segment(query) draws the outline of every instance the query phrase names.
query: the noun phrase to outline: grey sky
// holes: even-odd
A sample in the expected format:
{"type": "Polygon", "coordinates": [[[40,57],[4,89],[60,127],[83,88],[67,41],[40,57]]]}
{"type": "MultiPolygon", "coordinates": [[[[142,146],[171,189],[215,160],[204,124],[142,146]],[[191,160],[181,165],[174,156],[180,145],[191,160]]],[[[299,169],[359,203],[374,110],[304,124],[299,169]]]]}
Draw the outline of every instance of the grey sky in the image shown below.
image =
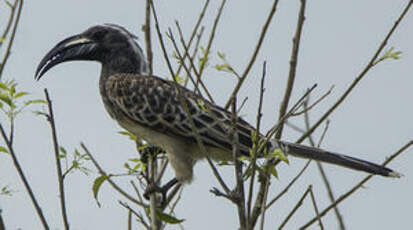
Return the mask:
{"type": "MultiPolygon", "coordinates": [[[[3,77],[16,79],[21,89],[31,92],[34,98],[43,98],[43,88],[48,87],[53,99],[60,143],[71,152],[83,140],[107,172],[123,172],[123,163],[135,155],[134,144],[116,133],[121,129],[109,117],[103,107],[98,90],[99,65],[91,62],[74,62],[60,65],[52,70],[38,83],[33,80],[34,71],[41,58],[60,40],[100,23],[114,23],[122,25],[140,37],[140,44],[144,44],[143,34],[140,28],[144,21],[144,1],[73,0],[69,1],[42,0],[38,1],[26,1],[13,52],[3,77]]],[[[308,1],[293,100],[299,98],[307,87],[319,83],[315,95],[321,95],[334,85],[334,90],[330,97],[311,112],[313,122],[333,104],[367,63],[407,2],[402,0],[330,1],[308,1]]],[[[381,162],[413,137],[412,79],[413,47],[413,12],[410,12],[388,44],[403,52],[402,59],[386,61],[372,70],[344,103],[330,118],[332,122],[322,147],[339,152],[346,153],[376,162],[381,162]]],[[[389,165],[407,176],[398,180],[376,177],[363,189],[340,205],[347,229],[407,229],[411,227],[413,182],[412,178],[413,150],[410,150],[389,165]]],[[[264,105],[263,130],[270,128],[276,120],[288,70],[292,36],[295,30],[299,1],[281,1],[259,56],[247,82],[241,90],[241,96],[249,98],[242,112],[248,121],[255,123],[257,99],[262,62],[267,61],[267,81],[264,105]]],[[[45,214],[53,229],[62,229],[58,201],[55,171],[49,127],[44,119],[26,111],[17,121],[16,151],[28,176],[45,214]]],[[[271,5],[269,1],[244,1],[228,1],[218,30],[210,66],[219,63],[216,51],[225,53],[229,62],[240,72],[244,69],[255,45],[258,34],[271,5]]],[[[227,201],[213,196],[208,190],[218,183],[204,161],[195,167],[195,181],[185,188],[183,198],[177,210],[177,216],[186,219],[184,226],[188,229],[234,229],[238,221],[234,207],[227,201]]],[[[106,184],[100,191],[102,207],[98,208],[93,198],[91,187],[95,174],[90,177],[74,174],[67,179],[67,198],[70,222],[73,229],[117,229],[126,227],[127,212],[118,205],[119,196],[106,184]]],[[[7,229],[41,229],[39,221],[9,158],[0,154],[0,186],[9,185],[18,192],[11,197],[0,196],[0,203],[7,229]]],[[[308,171],[292,189],[289,196],[280,201],[266,216],[266,229],[274,229],[293,207],[309,184],[312,184],[320,209],[328,204],[327,194],[313,162],[308,171]]],[[[175,25],[174,20],[179,20],[185,34],[189,35],[204,1],[176,1],[157,1],[156,5],[163,32],[175,25]]],[[[235,81],[233,77],[210,68],[204,77],[218,103],[225,103],[235,81]]],[[[336,195],[341,195],[366,175],[337,167],[325,166],[336,195]]],[[[272,197],[282,189],[304,164],[305,160],[290,158],[290,166],[283,165],[279,168],[280,180],[273,180],[272,197]]],[[[315,215],[308,199],[286,229],[296,229],[315,215]]],[[[169,77],[157,39],[154,33],[154,73],[159,76],[169,77]]],[[[219,1],[213,1],[205,19],[208,36],[219,1]]],[[[330,213],[324,220],[327,229],[336,229],[336,220],[330,213]]],[[[291,129],[285,129],[284,139],[293,141],[300,135],[291,129]]],[[[6,7],[0,3],[1,27],[6,22],[6,7]]],[[[231,181],[233,177],[232,170],[223,170],[224,177],[231,181]]],[[[129,179],[125,178],[118,182],[128,188],[129,179]]],[[[303,121],[299,118],[291,121],[302,127],[303,121]]],[[[311,229],[318,229],[315,224],[311,229]]]]}

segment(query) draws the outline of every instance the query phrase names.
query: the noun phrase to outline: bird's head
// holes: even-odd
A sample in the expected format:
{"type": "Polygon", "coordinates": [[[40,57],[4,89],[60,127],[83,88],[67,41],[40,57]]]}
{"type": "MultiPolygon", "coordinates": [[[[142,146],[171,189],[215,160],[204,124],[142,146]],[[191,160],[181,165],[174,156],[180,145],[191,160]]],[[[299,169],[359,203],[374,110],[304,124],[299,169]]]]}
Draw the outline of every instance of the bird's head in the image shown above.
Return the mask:
{"type": "Polygon", "coordinates": [[[105,24],[94,26],[79,34],[68,37],[60,42],[46,54],[39,64],[35,75],[35,79],[39,80],[47,71],[57,64],[69,61],[78,60],[90,60],[97,61],[118,72],[143,73],[147,71],[147,67],[146,60],[140,47],[135,40],[138,38],[122,27],[114,24],[105,24]]]}

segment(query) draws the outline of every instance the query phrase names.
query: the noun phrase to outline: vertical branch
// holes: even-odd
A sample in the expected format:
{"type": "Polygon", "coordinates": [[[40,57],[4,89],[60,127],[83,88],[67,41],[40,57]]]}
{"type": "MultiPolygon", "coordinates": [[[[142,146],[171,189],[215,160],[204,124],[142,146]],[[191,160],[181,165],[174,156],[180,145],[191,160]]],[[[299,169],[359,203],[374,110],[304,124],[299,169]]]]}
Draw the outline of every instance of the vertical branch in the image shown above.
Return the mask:
{"type": "Polygon", "coordinates": [[[257,113],[256,126],[256,134],[257,138],[255,138],[255,143],[253,143],[256,147],[252,150],[254,155],[250,164],[252,168],[252,172],[251,176],[249,189],[247,203],[247,216],[249,225],[248,228],[252,228],[251,221],[250,222],[251,217],[251,213],[252,197],[254,190],[255,179],[256,171],[256,162],[258,149],[260,128],[261,124],[262,112],[262,108],[264,96],[264,92],[265,90],[264,86],[266,74],[266,61],[264,61],[263,66],[263,71],[261,81],[260,89],[259,104],[257,113]]]}
{"type": "Polygon", "coordinates": [[[151,37],[150,18],[150,8],[151,0],[146,0],[145,22],[145,24],[143,27],[145,34],[146,47],[148,66],[149,64],[149,76],[152,76],[153,72],[153,63],[152,65],[153,60],[153,56],[151,42],[151,37]]]}
{"type": "MultiPolygon", "coordinates": [[[[146,48],[149,67],[149,77],[151,77],[153,73],[152,54],[151,37],[150,33],[151,31],[150,26],[151,8],[152,0],[146,0],[145,23],[145,32],[146,48]]],[[[162,223],[157,214],[157,209],[159,201],[158,200],[155,193],[150,193],[150,203],[151,223],[151,227],[155,230],[161,229],[162,223]]],[[[155,153],[153,153],[148,155],[148,176],[150,184],[156,185],[158,168],[157,165],[157,158],[155,153]]]]}
{"type": "MultiPolygon", "coordinates": [[[[0,40],[6,39],[6,38],[13,23],[14,15],[15,17],[16,7],[18,3],[18,0],[15,0],[13,4],[13,5],[10,6],[11,12],[10,12],[8,20],[6,26],[5,30],[3,32],[2,37],[1,35],[0,40]]],[[[1,47],[4,41],[0,41],[0,49],[1,47]]]]}
{"type": "Polygon", "coordinates": [[[245,200],[244,185],[242,167],[242,163],[239,159],[239,146],[238,148],[239,139],[237,129],[237,123],[238,121],[236,105],[236,98],[232,98],[232,116],[231,121],[232,119],[232,125],[230,135],[230,139],[232,143],[232,147],[233,157],[235,169],[236,182],[235,193],[235,199],[238,211],[238,215],[240,223],[240,230],[247,230],[247,226],[248,226],[245,209],[245,200]]]}
{"type": "Polygon", "coordinates": [[[3,127],[0,122],[0,130],[2,137],[6,144],[13,161],[13,163],[17,171],[19,176],[23,183],[27,192],[28,192],[30,198],[35,208],[36,212],[40,219],[44,229],[48,230],[50,228],[49,227],[41,209],[41,208],[33,192],[25,175],[21,167],[13,148],[10,142],[7,137],[7,136],[3,127]]]}
{"type": "MultiPolygon", "coordinates": [[[[303,26],[305,18],[305,10],[306,0],[301,0],[301,5],[299,13],[296,32],[293,39],[293,47],[290,62],[290,69],[288,81],[286,90],[282,104],[280,110],[279,117],[279,121],[278,131],[275,136],[276,140],[280,138],[282,133],[283,122],[280,122],[286,119],[286,113],[290,99],[291,94],[294,83],[296,71],[298,55],[300,40],[303,26]]],[[[257,196],[256,203],[261,205],[256,206],[260,208],[264,214],[267,195],[267,191],[269,187],[269,183],[270,177],[266,176],[263,176],[260,182],[259,192],[258,193],[262,196],[257,196]]],[[[272,160],[267,160],[265,164],[267,169],[273,165],[272,160]]],[[[258,217],[258,210],[257,208],[254,216],[253,214],[253,223],[255,224],[258,217]]],[[[274,13],[278,2],[279,1],[275,0],[272,15],[274,13]]],[[[266,25],[268,28],[269,21],[266,22],[268,23],[264,26],[263,33],[265,36],[266,25]]],[[[260,42],[256,49],[256,53],[258,53],[260,42]]],[[[240,81],[245,78],[244,73],[240,81]]],[[[250,70],[247,68],[246,73],[250,70]]],[[[263,38],[260,38],[261,43],[263,38]]],[[[273,16],[270,14],[271,18],[273,16]]],[[[252,67],[253,60],[251,64],[252,67]]],[[[235,94],[237,92],[234,90],[235,94]]]]}
{"type": "MultiPolygon", "coordinates": [[[[157,214],[157,209],[159,201],[158,200],[155,192],[154,192],[150,194],[150,205],[151,225],[151,229],[156,230],[160,230],[162,225],[162,223],[157,214]]],[[[156,154],[152,153],[151,152],[149,157],[148,155],[148,165],[147,170],[149,181],[149,183],[155,183],[156,178],[157,174],[157,165],[156,154]]]]}
{"type": "Polygon", "coordinates": [[[0,230],[5,230],[5,226],[2,216],[2,211],[0,208],[0,230]]]}
{"type": "MultiPolygon", "coordinates": [[[[284,116],[287,110],[295,80],[297,64],[298,60],[298,54],[300,45],[300,41],[303,27],[305,19],[305,12],[306,0],[301,0],[301,5],[299,13],[299,19],[298,17],[297,27],[295,35],[293,39],[293,44],[290,62],[290,67],[286,90],[284,96],[280,109],[279,116],[279,121],[284,116]]],[[[283,128],[283,124],[281,123],[278,131],[275,136],[276,139],[280,139],[282,135],[283,128]]]]}
{"type": "MultiPolygon", "coordinates": [[[[267,17],[266,21],[264,24],[262,29],[257,43],[254,51],[246,68],[240,78],[231,95],[230,100],[233,96],[232,95],[236,95],[240,89],[242,85],[253,65],[259,52],[267,31],[275,13],[279,1],[278,0],[274,0],[272,7],[268,16],[267,17]]],[[[231,103],[229,99],[225,105],[225,109],[228,109],[231,103]]]]}
{"type": "Polygon", "coordinates": [[[69,230],[69,225],[66,208],[65,200],[64,179],[62,175],[61,162],[59,156],[59,147],[57,138],[57,134],[54,116],[52,105],[52,102],[49,96],[47,89],[44,90],[45,95],[48,105],[49,115],[47,116],[48,122],[49,122],[51,127],[53,144],[55,155],[56,164],[58,180],[59,188],[59,193],[61,209],[61,212],[64,224],[65,230],[69,230]]]}
{"type": "MultiPolygon", "coordinates": [[[[219,9],[216,17],[214,21],[213,27],[211,31],[211,32],[206,49],[205,50],[205,54],[206,58],[208,56],[214,39],[218,24],[220,18],[222,14],[224,6],[225,6],[226,0],[222,0],[222,2],[219,9]]],[[[199,79],[200,79],[202,75],[205,68],[205,63],[203,62],[200,67],[199,72],[199,79]]]]}
{"type": "Polygon", "coordinates": [[[127,219],[128,223],[128,230],[132,230],[132,212],[129,208],[128,213],[128,221],[127,219]]]}
{"type": "Polygon", "coordinates": [[[19,25],[20,18],[23,5],[23,0],[20,0],[20,2],[18,5],[17,14],[9,41],[5,54],[1,63],[0,64],[0,79],[1,79],[4,68],[8,60],[15,37],[18,25],[19,25]]]}

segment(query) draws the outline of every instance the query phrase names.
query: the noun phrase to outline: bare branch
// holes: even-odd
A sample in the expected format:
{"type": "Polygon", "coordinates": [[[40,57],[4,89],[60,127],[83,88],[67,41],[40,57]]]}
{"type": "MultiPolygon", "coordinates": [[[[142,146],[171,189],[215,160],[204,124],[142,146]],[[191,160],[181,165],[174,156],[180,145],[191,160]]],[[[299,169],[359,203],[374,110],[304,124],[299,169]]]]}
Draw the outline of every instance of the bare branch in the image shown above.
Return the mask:
{"type": "Polygon", "coordinates": [[[49,115],[47,117],[49,123],[50,123],[52,134],[52,138],[55,156],[57,173],[59,188],[59,195],[61,208],[61,212],[64,224],[65,230],[69,230],[69,223],[67,215],[66,204],[65,199],[64,178],[62,174],[62,170],[61,163],[59,155],[59,146],[57,138],[57,132],[55,122],[53,109],[52,104],[52,102],[49,96],[47,89],[44,89],[45,96],[48,104],[49,115]]]}
{"type": "MultiPolygon", "coordinates": [[[[291,56],[290,61],[290,68],[289,75],[285,92],[283,100],[280,108],[278,121],[285,115],[287,110],[295,80],[297,64],[298,60],[298,55],[302,30],[305,19],[305,12],[306,0],[301,0],[299,15],[297,25],[296,32],[293,39],[293,43],[291,56]]],[[[282,122],[278,131],[275,136],[276,139],[280,139],[282,135],[283,128],[283,124],[282,122]]]]}
{"type": "Polygon", "coordinates": [[[289,183],[278,195],[269,202],[268,203],[265,208],[267,209],[272,206],[275,202],[288,192],[288,191],[295,183],[301,176],[308,167],[311,161],[312,160],[308,160],[304,166],[300,171],[289,183]]]}
{"type": "Polygon", "coordinates": [[[395,22],[393,26],[389,31],[384,39],[379,46],[377,50],[369,62],[344,93],[338,100],[314,125],[304,134],[297,140],[297,143],[300,143],[318,128],[318,127],[331,113],[335,111],[336,108],[342,103],[358,84],[366,75],[373,67],[375,62],[380,54],[395,31],[409,10],[412,4],[413,4],[413,0],[410,0],[398,18],[395,22]]]}
{"type": "Polygon", "coordinates": [[[1,79],[4,68],[8,60],[15,37],[18,25],[19,25],[20,18],[23,5],[23,0],[20,0],[20,4],[18,4],[17,14],[16,17],[9,42],[4,56],[2,61],[0,64],[0,79],[1,79]]]}
{"type": "Polygon", "coordinates": [[[35,208],[36,212],[40,219],[44,229],[49,229],[49,227],[46,220],[44,216],[41,208],[36,198],[22,169],[16,155],[12,146],[9,140],[8,139],[4,129],[1,123],[0,124],[0,131],[3,138],[6,144],[13,161],[13,163],[17,171],[19,176],[23,183],[27,192],[28,192],[30,198],[35,208]]]}
{"type": "MultiPolygon", "coordinates": [[[[205,13],[210,2],[210,0],[206,0],[202,10],[200,14],[199,15],[197,22],[192,31],[192,33],[188,42],[188,46],[187,44],[188,49],[190,48],[193,40],[204,17],[205,13]]],[[[201,27],[200,35],[198,35],[198,37],[192,58],[193,59],[197,52],[197,48],[199,44],[200,38],[202,34],[203,30],[204,27],[201,27]]],[[[175,76],[179,75],[180,72],[182,68],[182,66],[181,64],[178,68],[178,69],[175,74],[175,76]]],[[[184,60],[187,57],[188,53],[185,53],[183,57],[184,60]]]]}
{"type": "Polygon", "coordinates": [[[281,224],[278,229],[280,230],[287,224],[290,219],[300,207],[301,207],[302,203],[311,190],[312,186],[310,184],[309,186],[300,199],[289,214],[288,215],[281,224]]]}
{"type": "MultiPolygon", "coordinates": [[[[314,210],[317,216],[319,216],[319,214],[318,205],[317,207],[315,196],[313,191],[311,187],[310,190],[311,199],[313,204],[314,210]]],[[[321,230],[324,230],[324,228],[323,224],[321,220],[321,217],[318,218],[319,225],[321,230]]]]}
{"type": "MultiPolygon", "coordinates": [[[[18,0],[15,0],[13,4],[10,8],[11,9],[8,20],[6,26],[5,30],[3,32],[2,36],[0,38],[1,40],[6,38],[8,34],[12,24],[13,24],[13,20],[15,15],[16,9],[17,3],[18,5],[18,0]]],[[[3,43],[4,42],[0,41],[0,49],[1,47],[3,43]]]]}
{"type": "MultiPolygon", "coordinates": [[[[147,223],[141,214],[138,213],[129,206],[126,202],[118,201],[121,206],[125,207],[128,211],[128,213],[130,213],[134,214],[134,216],[138,218],[138,220],[147,230],[151,230],[150,226],[147,223]]],[[[132,229],[131,227],[131,223],[129,222],[130,223],[129,226],[130,228],[128,229],[132,229]]]]}
{"type": "MultiPolygon", "coordinates": [[[[218,10],[218,12],[215,18],[213,26],[208,42],[207,46],[205,50],[205,56],[207,57],[209,55],[212,44],[214,39],[218,24],[219,20],[221,17],[223,11],[224,5],[225,7],[226,0],[222,0],[221,4],[218,10]]],[[[203,64],[201,64],[199,71],[199,79],[200,79],[202,75],[205,68],[205,63],[203,64]]]]}
{"type": "Polygon", "coordinates": [[[110,185],[118,192],[126,198],[132,202],[142,207],[146,208],[149,207],[145,204],[137,200],[127,193],[116,184],[107,173],[103,170],[90,152],[84,144],[85,143],[80,143],[81,147],[89,157],[90,158],[92,162],[98,170],[101,175],[105,176],[110,185]]]}
{"type": "Polygon", "coordinates": [[[228,109],[231,103],[230,100],[237,94],[246,78],[254,63],[259,52],[267,31],[271,22],[276,11],[276,7],[277,7],[279,1],[278,0],[274,0],[273,4],[265,23],[264,24],[262,29],[257,43],[254,51],[246,68],[241,76],[230,97],[225,106],[225,109],[228,109]]]}
{"type": "MultiPolygon", "coordinates": [[[[333,203],[335,202],[335,198],[332,187],[330,183],[322,165],[323,164],[317,161],[316,160],[316,164],[318,168],[324,184],[327,190],[330,201],[333,203]]],[[[307,100],[304,104],[304,120],[306,128],[306,130],[309,130],[310,126],[309,115],[308,111],[309,112],[307,104],[309,104],[307,100]]],[[[334,209],[335,215],[339,224],[341,230],[345,229],[344,221],[342,216],[337,206],[335,206],[334,209]]],[[[329,120],[326,121],[326,126],[324,130],[317,146],[318,147],[320,147],[321,143],[324,138],[329,126],[329,120]]],[[[310,144],[314,147],[316,147],[315,143],[311,135],[309,137],[310,144]]]]}

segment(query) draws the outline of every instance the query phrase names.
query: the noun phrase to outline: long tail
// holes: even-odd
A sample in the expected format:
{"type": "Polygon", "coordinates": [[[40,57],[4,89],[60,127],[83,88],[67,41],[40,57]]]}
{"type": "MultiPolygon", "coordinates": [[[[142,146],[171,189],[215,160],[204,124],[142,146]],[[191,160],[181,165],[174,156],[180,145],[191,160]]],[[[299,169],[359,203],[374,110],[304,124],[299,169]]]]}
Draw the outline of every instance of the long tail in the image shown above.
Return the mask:
{"type": "Polygon", "coordinates": [[[272,147],[280,149],[287,154],[292,156],[315,160],[319,161],[333,164],[345,167],[370,173],[384,176],[389,177],[401,177],[401,174],[386,167],[370,162],[352,157],[332,152],[326,151],[321,149],[288,142],[272,140],[271,143],[272,147]]]}

